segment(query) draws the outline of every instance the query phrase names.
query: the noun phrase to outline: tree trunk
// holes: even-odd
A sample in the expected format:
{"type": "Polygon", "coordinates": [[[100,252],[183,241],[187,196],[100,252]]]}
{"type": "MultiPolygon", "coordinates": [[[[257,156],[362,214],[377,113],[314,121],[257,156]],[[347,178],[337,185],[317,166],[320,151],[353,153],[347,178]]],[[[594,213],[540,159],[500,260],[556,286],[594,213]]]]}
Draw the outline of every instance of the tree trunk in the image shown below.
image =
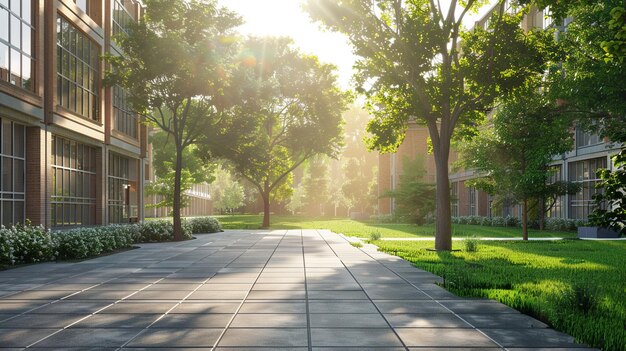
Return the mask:
{"type": "Polygon", "coordinates": [[[528,240],[528,200],[524,199],[523,203],[522,212],[522,228],[523,240],[526,241],[528,240]]]}
{"type": "Polygon", "coordinates": [[[263,200],[264,212],[262,228],[268,229],[270,226],[270,197],[269,192],[265,192],[267,193],[261,194],[263,200]]]}
{"type": "Polygon", "coordinates": [[[546,212],[546,207],[545,203],[546,201],[543,197],[539,200],[542,202],[538,205],[540,206],[539,211],[539,230],[543,231],[545,226],[546,212]]]}
{"type": "Polygon", "coordinates": [[[182,168],[182,148],[178,147],[176,149],[175,176],[174,181],[173,208],[173,219],[174,241],[180,241],[184,240],[181,219],[181,198],[182,168]]]}
{"type": "Polygon", "coordinates": [[[440,157],[440,159],[436,160],[436,226],[435,249],[448,251],[452,249],[451,215],[450,202],[449,173],[447,161],[447,157],[440,157]]]}

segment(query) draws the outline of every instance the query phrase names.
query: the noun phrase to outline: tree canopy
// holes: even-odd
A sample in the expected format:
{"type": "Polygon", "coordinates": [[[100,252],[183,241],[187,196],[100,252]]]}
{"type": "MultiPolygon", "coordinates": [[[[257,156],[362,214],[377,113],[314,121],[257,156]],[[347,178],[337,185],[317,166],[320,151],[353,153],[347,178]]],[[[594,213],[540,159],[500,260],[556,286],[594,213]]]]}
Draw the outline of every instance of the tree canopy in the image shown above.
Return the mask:
{"type": "Polygon", "coordinates": [[[367,129],[371,133],[370,146],[383,152],[393,152],[403,140],[410,119],[427,125],[433,146],[437,175],[436,199],[437,203],[435,248],[441,250],[451,250],[450,192],[448,162],[451,138],[457,133],[475,125],[492,106],[495,99],[504,96],[525,82],[527,78],[544,72],[547,68],[545,55],[552,42],[551,34],[540,31],[524,32],[519,24],[524,11],[512,15],[505,11],[505,1],[498,1],[487,27],[465,32],[462,23],[465,15],[485,5],[484,1],[450,1],[448,8],[443,8],[440,2],[425,0],[404,1],[400,0],[347,0],[339,2],[332,0],[309,0],[307,8],[313,19],[321,21],[326,27],[347,35],[357,56],[355,79],[358,91],[367,97],[369,110],[374,116],[367,129]]]}
{"type": "Polygon", "coordinates": [[[231,81],[228,77],[232,62],[232,56],[237,48],[233,40],[234,29],[242,20],[234,13],[218,6],[216,0],[192,0],[188,1],[146,0],[146,14],[139,22],[131,25],[129,34],[116,39],[123,50],[123,56],[107,58],[113,67],[107,78],[107,84],[119,84],[129,92],[131,102],[135,110],[144,116],[144,120],[168,134],[171,138],[175,147],[173,203],[174,240],[183,240],[180,215],[182,186],[183,153],[188,146],[194,144],[199,136],[203,126],[218,123],[229,101],[227,94],[231,81]]]}
{"type": "Polygon", "coordinates": [[[234,113],[247,117],[247,125],[221,129],[202,139],[202,146],[212,155],[228,159],[236,172],[258,188],[264,203],[264,214],[263,227],[268,227],[271,195],[283,184],[290,181],[291,172],[312,156],[321,154],[333,157],[338,154],[342,140],[342,116],[350,97],[337,87],[334,66],[320,63],[316,57],[304,55],[290,45],[290,40],[283,38],[249,38],[239,55],[239,65],[235,76],[241,83],[240,97],[241,105],[234,113]],[[244,138],[237,138],[233,133],[242,134],[242,127],[246,130],[244,138]]]}

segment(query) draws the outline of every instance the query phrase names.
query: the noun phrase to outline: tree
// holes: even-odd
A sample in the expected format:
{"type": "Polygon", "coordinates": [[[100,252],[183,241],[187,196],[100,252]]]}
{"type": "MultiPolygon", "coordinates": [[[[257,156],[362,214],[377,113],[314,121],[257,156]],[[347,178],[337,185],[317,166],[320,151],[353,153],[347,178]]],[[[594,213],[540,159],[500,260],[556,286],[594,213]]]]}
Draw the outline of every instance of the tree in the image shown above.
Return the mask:
{"type": "Polygon", "coordinates": [[[218,122],[227,99],[224,98],[230,61],[236,45],[232,41],[234,27],[242,22],[233,12],[217,6],[217,0],[192,0],[188,1],[146,0],[146,14],[139,23],[130,26],[130,35],[121,37],[118,41],[124,52],[124,56],[107,58],[114,68],[107,76],[108,84],[117,84],[127,89],[130,95],[130,101],[136,111],[142,114],[148,123],[160,129],[170,137],[175,149],[172,204],[173,212],[174,240],[183,240],[180,212],[181,206],[183,163],[185,150],[197,141],[202,125],[211,125],[218,122]]]}
{"type": "MultiPolygon", "coordinates": [[[[363,159],[349,158],[343,168],[346,179],[341,189],[346,198],[350,201],[351,208],[356,207],[360,213],[365,212],[365,208],[368,207],[368,196],[369,184],[371,180],[371,176],[369,177],[365,174],[368,170],[367,168],[363,167],[364,161],[363,159]]],[[[371,173],[371,168],[369,170],[371,173]]]]}
{"type": "Polygon", "coordinates": [[[559,33],[559,43],[567,54],[562,63],[548,76],[552,86],[550,91],[552,98],[560,100],[564,106],[564,110],[577,120],[577,126],[596,132],[614,142],[626,142],[626,85],[622,83],[626,80],[626,61],[622,50],[626,45],[626,39],[624,35],[626,16],[623,12],[624,0],[581,0],[566,2],[555,0],[535,0],[538,6],[550,6],[557,24],[565,17],[572,18],[566,29],[559,33]]]}
{"type": "MultiPolygon", "coordinates": [[[[176,148],[169,135],[162,131],[154,132],[149,138],[153,148],[153,156],[152,163],[156,177],[156,180],[146,186],[146,192],[150,195],[157,195],[162,200],[157,203],[149,206],[160,208],[161,207],[173,207],[174,191],[174,180],[175,176],[174,165],[176,157],[176,148]]],[[[193,184],[209,183],[214,180],[213,173],[214,165],[203,161],[195,154],[195,146],[192,145],[183,151],[183,158],[181,177],[181,208],[188,206],[188,198],[185,194],[186,191],[190,190],[193,184]]]]}
{"type": "Polygon", "coordinates": [[[347,34],[357,57],[355,80],[358,90],[367,97],[369,110],[375,117],[368,126],[370,147],[386,152],[392,152],[403,140],[410,119],[427,125],[432,143],[436,168],[436,226],[435,249],[440,250],[451,250],[451,224],[449,176],[448,163],[451,139],[466,127],[472,127],[492,105],[496,97],[503,96],[524,83],[528,77],[545,71],[546,67],[543,50],[549,46],[552,39],[548,33],[533,31],[526,33],[519,26],[524,10],[514,15],[505,13],[505,0],[498,1],[487,29],[477,28],[469,32],[463,30],[462,23],[467,13],[477,11],[486,1],[450,1],[447,9],[442,8],[441,2],[430,0],[348,0],[339,2],[332,0],[308,0],[308,9],[313,19],[320,21],[329,28],[347,34]]]}
{"type": "Polygon", "coordinates": [[[216,168],[215,179],[211,184],[211,198],[214,204],[214,208],[219,210],[222,212],[227,212],[241,207],[244,205],[245,195],[243,186],[233,179],[232,175],[222,166],[216,168]]]}
{"type": "Polygon", "coordinates": [[[302,185],[304,189],[304,196],[303,198],[305,206],[310,214],[319,216],[324,214],[324,208],[330,196],[329,187],[328,167],[323,157],[314,157],[309,160],[302,182],[302,185]]]}
{"type": "Polygon", "coordinates": [[[554,156],[559,155],[571,150],[573,143],[569,130],[570,120],[564,116],[554,102],[541,92],[535,84],[524,89],[520,89],[515,96],[511,96],[494,116],[492,129],[483,130],[476,138],[462,146],[463,166],[477,170],[485,176],[472,181],[472,185],[494,195],[504,196],[522,205],[522,232],[524,240],[528,240],[528,223],[529,205],[532,200],[544,200],[549,189],[555,189],[547,182],[551,174],[549,164],[554,156]]]}
{"type": "Polygon", "coordinates": [[[220,137],[203,138],[202,142],[208,153],[229,160],[239,175],[246,179],[257,188],[263,201],[264,213],[262,226],[266,228],[270,226],[270,204],[272,197],[280,187],[291,182],[291,172],[315,155],[327,155],[333,157],[338,154],[341,144],[342,121],[341,117],[350,97],[337,87],[334,66],[320,63],[316,57],[304,55],[290,46],[290,40],[283,38],[250,38],[240,58],[241,65],[235,77],[243,82],[241,108],[236,112],[255,122],[245,134],[245,140],[233,141],[237,134],[242,134],[239,127],[224,128],[220,137]]]}

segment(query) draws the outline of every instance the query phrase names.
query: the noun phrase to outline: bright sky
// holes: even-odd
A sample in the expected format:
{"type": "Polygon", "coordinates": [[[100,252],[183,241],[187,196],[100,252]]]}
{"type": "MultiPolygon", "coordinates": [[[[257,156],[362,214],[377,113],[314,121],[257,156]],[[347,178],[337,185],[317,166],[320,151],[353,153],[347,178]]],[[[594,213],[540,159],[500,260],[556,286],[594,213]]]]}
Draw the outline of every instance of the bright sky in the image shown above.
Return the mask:
{"type": "Polygon", "coordinates": [[[317,55],[322,62],[331,63],[338,66],[338,75],[341,86],[346,89],[350,87],[350,81],[352,73],[352,66],[355,60],[348,42],[346,38],[340,34],[322,30],[318,24],[312,22],[302,8],[304,0],[219,0],[219,3],[240,14],[246,23],[240,27],[241,32],[246,35],[263,36],[269,35],[274,36],[290,36],[294,41],[296,46],[306,53],[317,55]]]}
{"type": "MultiPolygon", "coordinates": [[[[352,67],[355,61],[350,45],[345,37],[341,34],[322,30],[317,23],[313,23],[302,7],[305,0],[219,0],[219,3],[240,14],[246,23],[240,27],[241,32],[246,35],[263,36],[267,35],[278,36],[288,36],[292,38],[297,46],[304,52],[318,56],[322,62],[331,63],[338,67],[338,75],[341,86],[345,89],[351,88],[350,81],[352,74],[352,67]]],[[[468,18],[469,27],[479,16],[474,15],[468,18]]],[[[443,0],[442,5],[446,8],[450,2],[443,0]]]]}

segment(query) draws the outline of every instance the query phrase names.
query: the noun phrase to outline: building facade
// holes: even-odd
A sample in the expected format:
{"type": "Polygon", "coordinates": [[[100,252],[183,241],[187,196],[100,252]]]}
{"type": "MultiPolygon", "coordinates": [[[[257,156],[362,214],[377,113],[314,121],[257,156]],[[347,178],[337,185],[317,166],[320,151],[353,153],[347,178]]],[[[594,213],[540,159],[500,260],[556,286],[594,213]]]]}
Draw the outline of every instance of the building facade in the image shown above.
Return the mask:
{"type": "Polygon", "coordinates": [[[107,65],[102,59],[104,54],[121,55],[123,51],[115,44],[115,36],[127,31],[128,24],[139,19],[143,8],[140,2],[131,0],[0,0],[0,159],[1,186],[0,217],[4,226],[27,221],[55,228],[128,222],[143,219],[143,198],[142,183],[146,150],[146,132],[137,115],[132,112],[126,99],[126,92],[120,87],[107,87],[102,84],[107,65]]]}

